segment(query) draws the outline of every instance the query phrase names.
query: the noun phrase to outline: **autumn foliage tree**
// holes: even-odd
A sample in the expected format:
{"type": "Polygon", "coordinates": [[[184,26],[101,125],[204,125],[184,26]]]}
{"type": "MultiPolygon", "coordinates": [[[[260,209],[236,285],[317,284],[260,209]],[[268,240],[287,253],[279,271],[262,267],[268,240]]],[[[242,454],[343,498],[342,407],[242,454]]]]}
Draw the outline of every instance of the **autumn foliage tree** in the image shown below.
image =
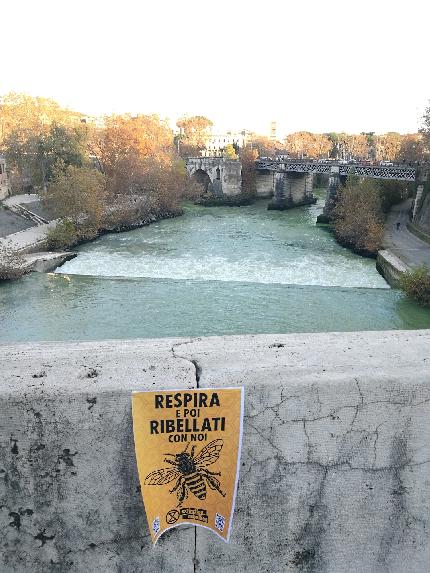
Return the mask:
{"type": "Polygon", "coordinates": [[[430,159],[430,145],[427,147],[424,133],[418,133],[416,134],[407,134],[402,137],[400,148],[397,155],[396,160],[402,162],[418,162],[425,161],[430,159]]]}
{"type": "Polygon", "coordinates": [[[242,165],[242,193],[250,197],[255,197],[257,192],[256,189],[256,178],[255,161],[258,157],[258,153],[256,149],[249,146],[247,146],[239,150],[239,157],[241,161],[242,165]]]}
{"type": "Polygon", "coordinates": [[[333,213],[334,223],[334,230],[336,237],[340,243],[351,248],[363,254],[374,255],[380,247],[382,240],[384,228],[384,219],[380,194],[377,186],[374,181],[366,179],[360,180],[353,178],[340,190],[338,201],[333,213]]]}
{"type": "Polygon", "coordinates": [[[201,151],[206,147],[206,143],[210,134],[210,129],[213,125],[212,121],[203,116],[194,116],[190,117],[184,117],[179,119],[176,124],[180,131],[180,132],[176,137],[176,142],[180,156],[182,157],[199,156],[201,151]]]}
{"type": "Polygon", "coordinates": [[[66,127],[53,123],[45,133],[33,133],[23,128],[15,128],[4,140],[6,159],[9,167],[15,175],[15,188],[23,185],[24,179],[30,187],[45,187],[46,183],[51,179],[54,167],[59,161],[65,166],[70,165],[81,166],[85,163],[86,151],[85,141],[86,133],[82,127],[66,127]]]}
{"type": "Polygon", "coordinates": [[[79,125],[83,114],[62,107],[56,102],[50,98],[33,97],[26,94],[12,92],[5,95],[0,98],[0,147],[6,138],[15,130],[19,128],[37,135],[46,132],[53,123],[70,127],[79,125]]]}
{"type": "Polygon", "coordinates": [[[51,181],[46,192],[45,201],[54,216],[71,222],[79,232],[81,238],[93,238],[102,226],[103,219],[106,209],[106,177],[95,169],[87,167],[78,167],[71,165],[64,167],[63,165],[57,164],[51,181]]]}
{"type": "Polygon", "coordinates": [[[386,160],[394,162],[398,159],[403,137],[398,133],[391,132],[381,135],[377,135],[374,137],[375,159],[377,161],[386,160]]]}
{"type": "Polygon", "coordinates": [[[5,154],[11,177],[12,189],[18,191],[27,188],[45,186],[51,175],[52,166],[60,159],[66,164],[79,164],[83,163],[85,132],[81,123],[82,114],[62,108],[54,101],[46,98],[32,97],[25,94],[10,93],[0,98],[0,151],[5,154]]]}
{"type": "Polygon", "coordinates": [[[315,134],[304,131],[300,131],[288,135],[285,139],[285,146],[288,153],[293,157],[310,157],[314,158],[327,157],[332,148],[332,144],[329,138],[323,134],[315,134]]]}

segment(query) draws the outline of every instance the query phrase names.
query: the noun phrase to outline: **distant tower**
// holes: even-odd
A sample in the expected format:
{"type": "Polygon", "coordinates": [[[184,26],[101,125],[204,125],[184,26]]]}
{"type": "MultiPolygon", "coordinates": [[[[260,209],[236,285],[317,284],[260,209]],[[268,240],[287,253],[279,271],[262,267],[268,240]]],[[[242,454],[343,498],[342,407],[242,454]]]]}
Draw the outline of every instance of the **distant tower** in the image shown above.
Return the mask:
{"type": "Polygon", "coordinates": [[[272,121],[270,124],[270,138],[272,141],[276,141],[277,138],[276,133],[277,128],[276,121],[272,121]]]}

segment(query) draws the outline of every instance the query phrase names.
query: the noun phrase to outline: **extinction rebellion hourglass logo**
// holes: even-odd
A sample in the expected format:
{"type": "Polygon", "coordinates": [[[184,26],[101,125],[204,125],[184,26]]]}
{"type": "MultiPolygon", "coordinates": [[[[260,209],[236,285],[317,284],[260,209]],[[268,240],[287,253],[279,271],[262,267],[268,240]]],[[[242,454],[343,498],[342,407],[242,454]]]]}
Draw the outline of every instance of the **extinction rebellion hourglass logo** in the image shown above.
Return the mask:
{"type": "Polygon", "coordinates": [[[243,417],[243,388],[226,388],[222,389],[152,392],[133,392],[133,419],[136,453],[143,497],[152,539],[154,544],[165,530],[185,523],[199,525],[209,528],[227,541],[230,534],[237,484],[243,417]],[[191,442],[209,442],[205,445],[198,445],[191,442]]]}

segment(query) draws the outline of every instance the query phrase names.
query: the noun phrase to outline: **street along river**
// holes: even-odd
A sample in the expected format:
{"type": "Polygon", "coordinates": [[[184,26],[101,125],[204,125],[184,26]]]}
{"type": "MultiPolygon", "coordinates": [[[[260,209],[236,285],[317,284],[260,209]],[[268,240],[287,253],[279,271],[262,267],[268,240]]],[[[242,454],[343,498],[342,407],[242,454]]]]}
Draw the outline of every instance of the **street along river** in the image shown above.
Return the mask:
{"type": "Polygon", "coordinates": [[[19,281],[0,284],[0,341],[20,341],[195,336],[232,334],[402,329],[430,328],[430,312],[410,302],[398,291],[390,289],[376,270],[374,260],[362,258],[339,246],[328,231],[315,225],[315,220],[322,207],[322,196],[317,205],[281,212],[267,211],[267,200],[245,207],[219,207],[207,208],[189,205],[182,217],[163,221],[127,233],[106,235],[78,248],[79,255],[52,274],[34,273],[19,281]]]}

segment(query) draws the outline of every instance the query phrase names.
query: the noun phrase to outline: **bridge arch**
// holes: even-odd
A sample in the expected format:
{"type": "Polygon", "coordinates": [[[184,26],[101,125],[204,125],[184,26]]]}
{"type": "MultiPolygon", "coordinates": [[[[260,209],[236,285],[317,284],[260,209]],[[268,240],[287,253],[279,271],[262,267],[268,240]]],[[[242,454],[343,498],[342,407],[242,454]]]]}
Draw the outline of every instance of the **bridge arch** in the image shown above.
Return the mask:
{"type": "Polygon", "coordinates": [[[241,193],[242,175],[241,171],[242,166],[240,161],[232,160],[222,157],[209,157],[203,156],[201,157],[191,157],[186,160],[186,167],[189,174],[195,180],[202,185],[205,193],[212,193],[217,197],[221,197],[224,195],[236,195],[241,193]]]}
{"type": "Polygon", "coordinates": [[[206,193],[212,192],[213,188],[213,185],[210,177],[208,173],[204,170],[200,168],[198,169],[192,173],[192,178],[203,188],[203,192],[206,193]]]}

